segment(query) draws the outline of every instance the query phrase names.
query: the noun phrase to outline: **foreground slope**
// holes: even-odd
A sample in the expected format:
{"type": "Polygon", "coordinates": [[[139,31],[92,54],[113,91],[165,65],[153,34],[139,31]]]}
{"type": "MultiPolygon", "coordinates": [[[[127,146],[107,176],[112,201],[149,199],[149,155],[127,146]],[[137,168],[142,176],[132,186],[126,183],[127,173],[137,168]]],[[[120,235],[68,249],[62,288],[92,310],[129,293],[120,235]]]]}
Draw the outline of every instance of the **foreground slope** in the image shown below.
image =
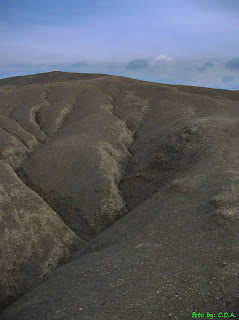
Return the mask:
{"type": "MultiPolygon", "coordinates": [[[[72,261],[49,274],[38,286],[0,313],[0,319],[171,319],[190,319],[192,311],[217,313],[221,311],[239,313],[238,291],[239,241],[238,221],[239,185],[238,157],[239,117],[239,93],[205,88],[163,85],[104,75],[92,75],[49,73],[0,81],[1,111],[9,136],[3,136],[1,159],[15,170],[28,189],[34,190],[43,203],[50,205],[61,222],[73,230],[80,249],[72,261]],[[22,130],[26,139],[31,139],[31,148],[22,143],[22,130]]],[[[35,269],[35,264],[29,259],[28,265],[35,269]]],[[[33,209],[34,213],[42,220],[41,214],[33,209]]],[[[21,194],[18,201],[25,201],[21,194]]],[[[22,243],[22,255],[26,254],[22,243]]],[[[14,278],[19,284],[22,278],[14,278]]],[[[30,275],[27,279],[31,284],[32,279],[30,275]]],[[[13,227],[7,223],[7,230],[13,227]]],[[[15,207],[19,211],[20,204],[15,207]]],[[[32,250],[31,257],[36,253],[32,250]]]]}

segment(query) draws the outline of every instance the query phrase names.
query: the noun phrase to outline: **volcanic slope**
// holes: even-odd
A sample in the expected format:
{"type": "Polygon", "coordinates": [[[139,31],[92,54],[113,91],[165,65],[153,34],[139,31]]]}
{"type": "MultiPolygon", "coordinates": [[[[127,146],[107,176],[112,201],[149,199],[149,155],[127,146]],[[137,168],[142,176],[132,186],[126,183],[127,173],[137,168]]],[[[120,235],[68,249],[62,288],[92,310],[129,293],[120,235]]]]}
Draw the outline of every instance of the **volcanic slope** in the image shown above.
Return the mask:
{"type": "Polygon", "coordinates": [[[0,313],[0,320],[78,320],[113,320],[190,319],[193,311],[214,314],[216,319],[219,312],[239,314],[239,169],[239,91],[218,90],[207,88],[158,84],[113,76],[52,72],[32,76],[18,77],[0,80],[0,180],[1,257],[0,266],[0,298],[3,307],[21,295],[23,295],[0,313]]]}

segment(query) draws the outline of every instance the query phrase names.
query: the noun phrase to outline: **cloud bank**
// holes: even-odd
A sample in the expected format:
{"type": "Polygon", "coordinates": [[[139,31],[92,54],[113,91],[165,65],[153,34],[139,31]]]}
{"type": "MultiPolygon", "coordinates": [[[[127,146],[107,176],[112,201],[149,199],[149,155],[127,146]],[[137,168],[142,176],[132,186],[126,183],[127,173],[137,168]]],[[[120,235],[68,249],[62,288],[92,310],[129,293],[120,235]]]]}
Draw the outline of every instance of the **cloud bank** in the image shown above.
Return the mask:
{"type": "Polygon", "coordinates": [[[167,56],[163,54],[150,58],[136,58],[126,62],[109,62],[75,61],[71,63],[62,62],[50,64],[8,64],[0,66],[0,78],[4,78],[14,76],[47,72],[56,70],[68,72],[91,73],[100,73],[124,76],[141,80],[172,84],[179,84],[217,88],[239,90],[239,58],[233,58],[225,61],[212,58],[197,59],[193,60],[187,59],[178,59],[167,56]]]}
{"type": "Polygon", "coordinates": [[[214,64],[211,62],[205,62],[205,63],[201,65],[201,66],[197,68],[199,72],[200,71],[205,71],[209,69],[207,68],[213,67],[214,64]]]}
{"type": "Polygon", "coordinates": [[[239,70],[239,57],[235,58],[227,62],[226,65],[227,68],[233,70],[239,70]]]}
{"type": "Polygon", "coordinates": [[[137,70],[146,68],[150,65],[149,64],[148,60],[144,59],[136,59],[134,60],[133,60],[128,63],[126,68],[129,70],[137,70]]]}

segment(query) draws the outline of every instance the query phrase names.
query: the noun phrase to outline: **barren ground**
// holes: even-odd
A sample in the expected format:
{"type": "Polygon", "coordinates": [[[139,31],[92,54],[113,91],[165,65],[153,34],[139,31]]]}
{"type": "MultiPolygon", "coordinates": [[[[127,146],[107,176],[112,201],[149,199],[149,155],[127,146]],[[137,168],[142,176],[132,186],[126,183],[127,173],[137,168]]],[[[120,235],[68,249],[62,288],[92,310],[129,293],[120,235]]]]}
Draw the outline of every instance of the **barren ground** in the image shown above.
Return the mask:
{"type": "Polygon", "coordinates": [[[215,320],[220,311],[239,315],[239,146],[239,91],[219,90],[206,88],[158,84],[113,76],[53,72],[44,74],[12,78],[0,80],[0,222],[1,227],[0,250],[0,320],[112,320],[191,319],[193,311],[204,313],[215,313],[215,320]]]}

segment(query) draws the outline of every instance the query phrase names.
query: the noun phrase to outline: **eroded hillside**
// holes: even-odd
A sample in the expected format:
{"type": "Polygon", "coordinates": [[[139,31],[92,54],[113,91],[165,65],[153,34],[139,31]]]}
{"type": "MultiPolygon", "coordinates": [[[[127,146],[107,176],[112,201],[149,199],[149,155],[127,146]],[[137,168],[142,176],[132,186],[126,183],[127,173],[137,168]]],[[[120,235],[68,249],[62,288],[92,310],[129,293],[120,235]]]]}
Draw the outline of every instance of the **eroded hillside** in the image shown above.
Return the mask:
{"type": "Polygon", "coordinates": [[[139,81],[121,77],[53,72],[45,74],[0,80],[0,214],[2,233],[0,245],[0,304],[3,308],[21,295],[26,294],[0,313],[0,318],[12,320],[53,319],[182,319],[191,318],[192,311],[218,313],[222,311],[239,313],[238,290],[238,269],[239,173],[238,169],[239,107],[239,92],[204,88],[166,85],[139,81]]]}

